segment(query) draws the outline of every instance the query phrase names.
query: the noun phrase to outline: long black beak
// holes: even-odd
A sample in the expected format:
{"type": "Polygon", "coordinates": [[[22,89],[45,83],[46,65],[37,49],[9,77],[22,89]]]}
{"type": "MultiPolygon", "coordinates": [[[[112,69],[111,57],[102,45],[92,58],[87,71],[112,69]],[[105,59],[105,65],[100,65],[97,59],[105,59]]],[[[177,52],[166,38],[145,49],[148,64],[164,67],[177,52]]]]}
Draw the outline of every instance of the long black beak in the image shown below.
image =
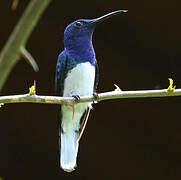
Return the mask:
{"type": "Polygon", "coordinates": [[[112,12],[98,18],[91,20],[90,24],[91,23],[92,24],[96,24],[102,22],[107,19],[108,19],[113,16],[121,13],[125,13],[129,10],[118,10],[113,12],[112,12]]]}

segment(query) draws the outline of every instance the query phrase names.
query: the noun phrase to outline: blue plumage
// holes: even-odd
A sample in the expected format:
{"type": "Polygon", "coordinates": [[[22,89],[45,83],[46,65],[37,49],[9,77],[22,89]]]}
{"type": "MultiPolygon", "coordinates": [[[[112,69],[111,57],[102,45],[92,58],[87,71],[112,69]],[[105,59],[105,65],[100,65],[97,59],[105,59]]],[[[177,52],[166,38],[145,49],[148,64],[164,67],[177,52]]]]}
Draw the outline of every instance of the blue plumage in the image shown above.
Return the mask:
{"type": "MultiPolygon", "coordinates": [[[[65,30],[64,35],[64,39],[65,51],[61,52],[58,58],[56,73],[56,96],[77,96],[92,95],[96,90],[98,82],[98,68],[97,64],[94,50],[92,42],[92,35],[97,24],[110,17],[119,13],[127,11],[119,10],[114,12],[110,13],[99,18],[87,20],[88,19],[80,19],[68,25],[65,30]]],[[[79,136],[81,128],[80,122],[82,117],[87,118],[82,115],[88,116],[89,112],[91,108],[91,102],[86,103],[81,103],[76,105],[74,114],[72,106],[57,105],[57,118],[59,123],[60,133],[61,140],[60,165],[65,171],[69,172],[73,171],[76,165],[76,160],[78,151],[79,141],[79,136]]]]}

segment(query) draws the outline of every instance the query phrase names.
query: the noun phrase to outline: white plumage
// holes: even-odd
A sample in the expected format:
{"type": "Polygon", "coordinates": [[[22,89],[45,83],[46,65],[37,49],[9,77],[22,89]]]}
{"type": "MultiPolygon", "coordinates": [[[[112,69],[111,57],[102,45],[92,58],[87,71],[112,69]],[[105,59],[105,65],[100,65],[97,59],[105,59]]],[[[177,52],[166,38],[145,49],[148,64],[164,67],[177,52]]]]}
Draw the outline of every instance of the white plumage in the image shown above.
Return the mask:
{"type": "MultiPolygon", "coordinates": [[[[88,107],[92,108],[91,107],[91,102],[87,103],[80,103],[76,105],[75,110],[76,110],[74,116],[73,115],[73,107],[69,106],[62,105],[62,128],[63,130],[61,134],[61,160],[60,160],[62,168],[67,171],[70,172],[73,170],[76,165],[76,160],[78,149],[78,141],[79,133],[78,133],[80,125],[80,120],[83,114],[88,107]]],[[[64,82],[64,87],[63,96],[68,96],[77,95],[82,96],[87,95],[91,95],[93,94],[95,75],[95,67],[93,66],[88,62],[84,63],[80,63],[69,72],[68,73],[66,78],[64,82]]]]}

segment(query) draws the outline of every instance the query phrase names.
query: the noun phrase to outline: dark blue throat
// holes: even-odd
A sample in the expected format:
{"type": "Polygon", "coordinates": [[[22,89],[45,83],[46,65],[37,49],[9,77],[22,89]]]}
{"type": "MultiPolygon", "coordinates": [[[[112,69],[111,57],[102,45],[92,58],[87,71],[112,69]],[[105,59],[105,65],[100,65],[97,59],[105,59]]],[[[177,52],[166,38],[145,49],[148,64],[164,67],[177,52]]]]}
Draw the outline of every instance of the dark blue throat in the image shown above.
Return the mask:
{"type": "Polygon", "coordinates": [[[72,57],[74,59],[79,62],[89,62],[93,65],[95,65],[95,53],[93,47],[94,46],[78,45],[78,44],[72,47],[65,48],[65,50],[68,56],[72,57]]]}
{"type": "Polygon", "coordinates": [[[77,37],[73,36],[70,38],[71,37],[66,38],[65,36],[64,42],[65,46],[65,50],[68,56],[69,56],[75,59],[76,61],[81,62],[89,62],[93,65],[95,65],[95,60],[96,62],[94,49],[92,43],[92,36],[90,35],[88,36],[79,36],[77,37]]]}

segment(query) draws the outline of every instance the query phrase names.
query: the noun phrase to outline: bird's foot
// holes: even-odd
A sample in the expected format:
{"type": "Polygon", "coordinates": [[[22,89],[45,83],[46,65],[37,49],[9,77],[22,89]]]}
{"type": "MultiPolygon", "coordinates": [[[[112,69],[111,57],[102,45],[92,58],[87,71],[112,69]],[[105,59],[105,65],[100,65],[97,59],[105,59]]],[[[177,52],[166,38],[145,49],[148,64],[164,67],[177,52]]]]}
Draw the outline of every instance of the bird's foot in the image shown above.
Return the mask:
{"type": "Polygon", "coordinates": [[[93,104],[99,103],[98,102],[97,100],[99,97],[97,92],[93,92],[93,96],[96,100],[97,101],[93,101],[93,104]]]}
{"type": "Polygon", "coordinates": [[[74,95],[71,97],[74,97],[75,101],[75,102],[79,102],[80,98],[80,96],[78,95],[74,95]]]}
{"type": "Polygon", "coordinates": [[[99,97],[97,92],[93,92],[93,97],[97,100],[99,97]]]}

